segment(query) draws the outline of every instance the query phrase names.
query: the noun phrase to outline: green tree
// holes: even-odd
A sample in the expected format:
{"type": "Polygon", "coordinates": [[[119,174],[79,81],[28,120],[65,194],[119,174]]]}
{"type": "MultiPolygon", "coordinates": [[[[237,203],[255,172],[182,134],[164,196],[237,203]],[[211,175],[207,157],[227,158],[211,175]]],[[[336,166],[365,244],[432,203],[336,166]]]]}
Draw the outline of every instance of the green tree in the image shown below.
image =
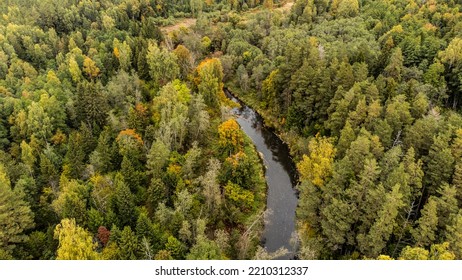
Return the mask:
{"type": "Polygon", "coordinates": [[[455,254],[458,260],[462,257],[462,211],[459,210],[459,212],[454,218],[452,224],[448,225],[447,229],[446,238],[448,240],[451,249],[455,254]]]}
{"type": "Polygon", "coordinates": [[[346,150],[349,149],[351,143],[356,139],[356,135],[349,121],[347,121],[344,128],[340,131],[340,137],[337,144],[336,149],[337,147],[337,154],[339,158],[342,158],[345,154],[346,150]]]}
{"type": "Polygon", "coordinates": [[[177,56],[165,49],[161,49],[154,43],[150,43],[148,47],[148,51],[146,56],[146,60],[148,64],[150,69],[149,73],[151,77],[158,87],[160,87],[177,78],[180,73],[180,70],[177,63],[177,56]]]}
{"type": "Polygon", "coordinates": [[[60,191],[56,199],[52,203],[53,208],[60,218],[71,218],[75,219],[77,223],[84,224],[86,220],[87,201],[89,194],[89,190],[87,186],[82,184],[75,180],[69,180],[63,176],[60,181],[60,191]]]}
{"type": "Polygon", "coordinates": [[[193,16],[197,17],[202,11],[203,7],[203,0],[190,0],[190,4],[191,10],[193,14],[193,16]]]}
{"type": "MultiPolygon", "coordinates": [[[[191,53],[189,49],[182,45],[178,45],[176,49],[173,52],[177,58],[179,69],[180,67],[180,75],[179,77],[183,80],[185,80],[191,72],[193,68],[194,59],[193,58],[191,53]]],[[[204,0],[191,0],[194,1],[198,2],[197,1],[201,2],[204,0]]]]}
{"type": "Polygon", "coordinates": [[[393,187],[391,193],[386,194],[384,205],[383,203],[382,210],[378,213],[378,217],[367,235],[358,235],[358,242],[361,249],[367,256],[376,257],[380,254],[385,247],[391,235],[396,224],[396,219],[400,210],[403,205],[402,199],[402,195],[400,192],[400,185],[398,184],[393,187]]]}
{"type": "Polygon", "coordinates": [[[436,232],[438,224],[437,207],[437,201],[434,196],[430,198],[421,211],[421,216],[417,222],[418,227],[412,230],[411,231],[412,235],[416,241],[416,246],[428,246],[432,244],[436,239],[436,232]]]}
{"type": "Polygon", "coordinates": [[[115,37],[113,44],[114,51],[113,52],[117,59],[118,59],[121,71],[122,70],[127,71],[130,69],[132,57],[132,52],[130,47],[126,40],[122,43],[116,38],[115,37]]]}
{"type": "Polygon", "coordinates": [[[34,215],[29,206],[24,200],[24,194],[17,189],[12,190],[10,181],[3,165],[0,162],[0,250],[2,250],[9,254],[15,248],[17,244],[21,243],[27,240],[26,232],[34,227],[34,215]]]}
{"type": "Polygon", "coordinates": [[[134,225],[136,216],[137,217],[136,213],[134,197],[128,186],[124,182],[123,176],[119,174],[116,174],[114,181],[115,194],[114,194],[112,203],[112,207],[120,226],[134,225]]]}
{"type": "Polygon", "coordinates": [[[125,226],[118,241],[119,248],[119,258],[122,260],[136,260],[139,249],[139,245],[138,240],[134,232],[131,230],[130,226],[125,226]]]}
{"type": "Polygon", "coordinates": [[[90,82],[84,81],[79,83],[78,82],[77,90],[78,94],[75,97],[75,106],[77,110],[78,117],[78,121],[87,123],[91,127],[98,124],[99,128],[104,127],[109,109],[108,106],[108,101],[102,89],[102,83],[95,81],[90,82]]]}
{"type": "MultiPolygon", "coordinates": [[[[340,17],[354,17],[358,15],[359,13],[359,5],[358,0],[340,0],[338,6],[337,15],[340,17]]],[[[336,2],[335,0],[332,2],[336,2]]]]}
{"type": "Polygon", "coordinates": [[[385,76],[388,77],[392,78],[397,82],[401,82],[402,78],[402,74],[404,69],[403,62],[403,57],[401,49],[398,46],[392,54],[389,59],[388,65],[385,67],[384,72],[385,76]]]}
{"type": "Polygon", "coordinates": [[[147,171],[149,175],[153,176],[153,178],[161,178],[162,174],[163,174],[163,170],[169,158],[170,152],[168,146],[161,141],[157,140],[152,146],[147,157],[147,171]]]}
{"type": "Polygon", "coordinates": [[[426,179],[425,183],[428,185],[428,190],[430,194],[434,194],[439,186],[443,183],[448,183],[453,173],[454,167],[454,158],[451,152],[449,144],[449,135],[444,134],[440,134],[433,138],[433,143],[429,151],[427,159],[426,157],[427,167],[425,171],[426,179]]]}
{"type": "Polygon", "coordinates": [[[83,149],[84,147],[82,136],[79,132],[72,132],[69,136],[69,140],[68,149],[65,156],[64,161],[64,171],[66,175],[72,178],[79,179],[84,171],[85,165],[85,159],[86,155],[83,149]]]}

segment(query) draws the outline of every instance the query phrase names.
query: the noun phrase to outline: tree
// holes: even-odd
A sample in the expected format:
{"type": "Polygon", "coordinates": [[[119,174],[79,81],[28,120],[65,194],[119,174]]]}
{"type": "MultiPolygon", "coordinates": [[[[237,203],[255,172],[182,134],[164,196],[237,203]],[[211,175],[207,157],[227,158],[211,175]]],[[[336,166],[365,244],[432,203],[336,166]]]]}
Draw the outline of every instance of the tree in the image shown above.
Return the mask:
{"type": "Polygon", "coordinates": [[[131,229],[130,226],[125,226],[118,241],[119,248],[119,258],[122,260],[136,260],[139,249],[139,245],[138,240],[135,234],[131,229]]]}
{"type": "Polygon", "coordinates": [[[72,56],[69,60],[69,71],[71,75],[73,81],[76,83],[80,82],[82,78],[82,73],[80,68],[75,58],[75,57],[72,56]]]}
{"type": "Polygon", "coordinates": [[[448,225],[447,228],[446,239],[448,240],[451,249],[455,254],[458,260],[462,258],[462,211],[459,210],[459,212],[454,218],[452,224],[448,225]]]}
{"type": "Polygon", "coordinates": [[[398,184],[393,187],[391,193],[386,194],[384,205],[383,203],[382,210],[378,213],[378,217],[367,235],[358,234],[358,242],[361,249],[367,256],[376,257],[380,254],[385,247],[391,235],[396,224],[396,219],[400,209],[403,205],[402,199],[402,195],[400,192],[400,185],[398,184]]]}
{"type": "Polygon", "coordinates": [[[241,150],[242,150],[244,141],[244,137],[242,132],[237,121],[233,119],[229,119],[223,123],[218,127],[219,141],[220,146],[223,150],[225,154],[231,154],[236,153],[241,150]]]}
{"type": "Polygon", "coordinates": [[[410,125],[413,121],[413,119],[410,110],[410,104],[406,101],[406,97],[403,95],[400,95],[393,97],[392,102],[390,102],[386,109],[385,116],[386,121],[390,125],[393,130],[393,136],[395,136],[402,130],[404,126],[410,125]]]}
{"type": "Polygon", "coordinates": [[[90,81],[92,82],[83,81],[78,84],[77,89],[78,94],[75,97],[75,105],[77,110],[78,116],[78,121],[82,121],[86,123],[91,127],[97,124],[100,128],[104,127],[106,120],[107,114],[109,110],[108,105],[108,101],[102,89],[102,84],[98,81],[90,81]]]}
{"type": "Polygon", "coordinates": [[[165,245],[166,252],[167,250],[171,256],[172,257],[177,260],[183,259],[185,251],[184,248],[184,244],[183,244],[177,239],[173,236],[169,236],[165,245]]]}
{"type": "Polygon", "coordinates": [[[99,255],[96,251],[97,245],[93,240],[92,236],[84,229],[77,225],[74,219],[63,219],[60,224],[57,225],[54,232],[54,236],[59,242],[56,259],[61,260],[95,260],[99,259],[99,255]]]}
{"type": "Polygon", "coordinates": [[[186,257],[187,260],[217,260],[224,259],[220,249],[216,243],[216,242],[205,237],[203,237],[198,239],[196,243],[192,247],[189,253],[186,257]]]}
{"type": "Polygon", "coordinates": [[[53,208],[60,218],[72,218],[82,225],[86,220],[86,212],[88,195],[89,190],[87,186],[82,184],[75,180],[69,180],[63,176],[60,181],[60,191],[56,200],[55,199],[52,203],[53,208]]]}
{"type": "Polygon", "coordinates": [[[185,155],[185,161],[182,167],[183,174],[186,179],[193,179],[195,175],[196,173],[197,175],[196,169],[197,171],[198,162],[200,159],[202,154],[202,150],[198,146],[197,142],[194,142],[192,146],[185,155]]]}
{"type": "Polygon", "coordinates": [[[190,5],[193,16],[197,17],[202,11],[203,7],[203,0],[190,0],[190,5]]]}
{"type": "Polygon", "coordinates": [[[263,4],[265,8],[270,10],[273,9],[273,8],[274,3],[273,0],[264,0],[263,4]]]}
{"type": "Polygon", "coordinates": [[[349,121],[347,121],[344,128],[340,131],[340,137],[336,147],[337,149],[337,153],[339,158],[342,158],[352,142],[356,139],[356,135],[349,121]]]}
{"type": "Polygon", "coordinates": [[[153,177],[155,178],[152,178],[146,194],[146,205],[147,209],[151,214],[155,213],[156,210],[159,203],[166,200],[167,199],[169,194],[167,188],[161,179],[157,178],[153,177]]]}
{"type": "Polygon", "coordinates": [[[134,197],[129,188],[124,182],[122,175],[116,174],[114,181],[115,192],[112,203],[112,207],[120,226],[134,225],[136,216],[136,213],[134,197]]]}
{"type": "Polygon", "coordinates": [[[161,141],[157,140],[152,146],[147,157],[147,171],[149,175],[153,176],[153,178],[161,178],[162,174],[163,174],[163,170],[169,158],[170,152],[168,146],[161,141]]]}
{"type": "Polygon", "coordinates": [[[15,248],[17,244],[21,243],[27,240],[26,232],[34,227],[34,215],[29,206],[24,200],[24,195],[20,190],[11,188],[10,180],[6,174],[4,166],[0,162],[0,250],[2,250],[9,254],[15,248]]]}
{"type": "Polygon", "coordinates": [[[89,158],[90,162],[95,169],[95,171],[104,174],[113,169],[113,162],[115,157],[116,151],[114,151],[114,145],[112,145],[114,139],[111,137],[111,133],[110,128],[106,127],[100,134],[98,138],[96,149],[90,154],[89,158]]]}
{"type": "Polygon", "coordinates": [[[34,169],[34,165],[36,161],[36,157],[35,157],[33,149],[31,148],[29,144],[28,144],[24,141],[22,141],[20,147],[21,145],[21,159],[23,163],[27,166],[31,175],[33,174],[34,169]]]}
{"type": "Polygon", "coordinates": [[[410,247],[411,246],[407,246],[401,251],[400,258],[398,259],[407,260],[428,260],[429,254],[429,252],[423,248],[418,247],[414,248],[410,247]]]}
{"type": "Polygon", "coordinates": [[[218,215],[217,214],[222,202],[222,196],[219,183],[217,179],[218,174],[221,167],[220,162],[216,159],[211,159],[208,166],[208,170],[201,180],[201,184],[204,186],[202,192],[206,200],[206,204],[209,210],[208,213],[214,213],[214,215],[218,215]]]}
{"type": "Polygon", "coordinates": [[[436,230],[438,225],[437,206],[437,201],[434,196],[430,198],[421,211],[421,216],[417,222],[418,227],[412,230],[411,231],[413,237],[414,237],[417,246],[427,246],[432,245],[436,238],[436,230]]]}
{"type": "Polygon", "coordinates": [[[188,118],[188,106],[191,100],[191,94],[189,88],[183,83],[176,79],[175,81],[164,86],[161,90],[159,96],[154,99],[155,108],[154,110],[155,118],[158,123],[159,127],[156,133],[157,139],[162,141],[167,145],[169,149],[177,149],[182,147],[186,138],[189,119],[188,118]]]}
{"type": "MultiPolygon", "coordinates": [[[[179,69],[180,67],[180,75],[179,77],[183,80],[185,80],[191,72],[193,68],[193,66],[194,60],[190,51],[186,47],[182,45],[178,45],[176,49],[173,52],[177,58],[179,69]]],[[[190,0],[198,2],[197,1],[202,3],[203,0],[190,0]]]]}
{"type": "Polygon", "coordinates": [[[385,76],[388,77],[393,78],[396,82],[400,82],[402,79],[402,73],[404,68],[403,63],[403,57],[401,49],[398,46],[392,54],[389,59],[388,65],[385,67],[384,72],[385,76]]]}
{"type": "Polygon", "coordinates": [[[213,109],[218,110],[220,105],[221,100],[224,100],[223,83],[223,69],[220,60],[215,58],[202,61],[197,67],[196,70],[197,76],[196,74],[195,82],[198,88],[199,92],[204,98],[206,104],[213,109]]]}
{"type": "Polygon", "coordinates": [[[69,136],[69,142],[68,149],[65,156],[64,161],[64,168],[67,176],[77,179],[81,177],[85,167],[84,163],[85,159],[85,153],[83,149],[83,140],[81,134],[78,132],[72,132],[69,136]]]}
{"type": "Polygon", "coordinates": [[[454,37],[447,47],[444,51],[439,52],[438,56],[443,64],[445,65],[447,75],[447,79],[448,85],[452,92],[452,106],[454,110],[457,106],[460,99],[460,92],[462,85],[462,56],[459,51],[462,47],[462,39],[458,37],[454,37]]]}
{"type": "Polygon", "coordinates": [[[351,228],[354,222],[355,218],[352,214],[353,210],[349,204],[349,203],[340,199],[333,198],[328,202],[327,206],[321,209],[321,223],[322,231],[323,235],[327,237],[327,245],[333,250],[340,250],[343,244],[346,243],[352,233],[351,228]]]}
{"type": "Polygon", "coordinates": [[[209,127],[210,123],[210,116],[206,109],[206,105],[202,95],[198,94],[194,95],[191,101],[188,114],[190,122],[189,123],[189,135],[192,135],[193,140],[197,141],[203,139],[204,135],[209,127]]]}
{"type": "Polygon", "coordinates": [[[455,218],[459,210],[457,196],[457,189],[453,186],[445,183],[441,185],[437,192],[440,195],[437,199],[438,225],[439,229],[443,229],[448,227],[452,222],[455,218]]]}
{"type": "Polygon", "coordinates": [[[426,160],[427,162],[427,167],[425,171],[427,181],[425,182],[428,186],[428,190],[430,194],[434,194],[439,186],[443,183],[448,183],[453,173],[454,167],[454,158],[451,152],[449,144],[449,135],[445,134],[439,134],[438,136],[434,136],[433,141],[433,146],[432,144],[426,160]]]}
{"type": "Polygon", "coordinates": [[[83,69],[84,71],[90,79],[91,80],[92,80],[99,76],[100,72],[100,70],[96,65],[96,64],[91,58],[87,57],[85,57],[83,64],[83,69]]]}
{"type": "MultiPolygon", "coordinates": [[[[340,0],[338,5],[338,9],[336,14],[340,17],[354,17],[358,15],[359,13],[359,5],[358,0],[340,0]]],[[[334,0],[333,2],[338,2],[334,0]]]]}
{"type": "Polygon", "coordinates": [[[117,59],[118,59],[121,71],[122,70],[127,71],[130,69],[132,57],[132,52],[130,47],[126,40],[122,43],[116,38],[115,37],[113,44],[113,52],[117,59]]]}
{"type": "Polygon", "coordinates": [[[154,81],[157,87],[161,87],[171,81],[178,77],[180,70],[177,63],[177,56],[165,49],[161,49],[154,43],[150,43],[148,47],[148,51],[146,57],[147,62],[150,70],[149,73],[151,77],[154,81]]]}
{"type": "Polygon", "coordinates": [[[315,186],[322,187],[332,174],[332,170],[333,162],[335,156],[336,150],[331,142],[329,138],[320,137],[316,137],[311,139],[308,147],[310,154],[308,155],[303,155],[303,159],[297,166],[301,176],[301,180],[306,180],[310,182],[315,186]]]}

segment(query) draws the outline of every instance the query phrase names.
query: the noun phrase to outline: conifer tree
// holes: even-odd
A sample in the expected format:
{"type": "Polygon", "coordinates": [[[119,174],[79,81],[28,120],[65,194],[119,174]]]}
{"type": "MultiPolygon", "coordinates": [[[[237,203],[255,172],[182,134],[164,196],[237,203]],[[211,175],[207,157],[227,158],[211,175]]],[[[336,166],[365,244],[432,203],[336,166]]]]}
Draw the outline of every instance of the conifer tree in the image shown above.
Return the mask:
{"type": "Polygon", "coordinates": [[[428,201],[425,205],[421,212],[421,216],[417,222],[418,225],[416,229],[411,230],[412,235],[414,238],[417,246],[428,246],[432,244],[436,239],[436,232],[438,224],[437,205],[437,201],[434,197],[430,197],[428,201]]]}
{"type": "Polygon", "coordinates": [[[34,227],[34,216],[28,204],[24,200],[24,194],[20,191],[16,189],[12,190],[10,181],[4,167],[0,162],[0,250],[10,254],[17,244],[21,243],[27,240],[26,231],[34,227]]]}

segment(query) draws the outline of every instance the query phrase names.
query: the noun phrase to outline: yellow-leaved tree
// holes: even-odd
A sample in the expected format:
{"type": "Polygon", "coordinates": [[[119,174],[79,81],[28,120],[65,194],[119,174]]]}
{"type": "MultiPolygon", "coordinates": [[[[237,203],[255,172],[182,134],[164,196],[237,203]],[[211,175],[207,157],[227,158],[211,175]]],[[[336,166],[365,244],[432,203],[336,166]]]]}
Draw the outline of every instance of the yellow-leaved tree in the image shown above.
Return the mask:
{"type": "Polygon", "coordinates": [[[220,125],[218,129],[219,137],[219,144],[225,151],[231,153],[229,154],[235,153],[241,150],[243,146],[244,137],[237,121],[233,119],[229,119],[220,125]]]}
{"type": "Polygon", "coordinates": [[[320,187],[324,185],[326,180],[332,175],[334,157],[335,157],[336,150],[330,139],[328,138],[316,136],[310,140],[308,148],[309,148],[309,155],[303,155],[303,160],[296,165],[299,171],[301,176],[301,181],[306,180],[310,181],[314,185],[320,187]]]}
{"type": "Polygon", "coordinates": [[[56,260],[95,260],[99,259],[99,254],[95,251],[97,244],[93,240],[92,235],[82,228],[77,225],[74,219],[63,219],[60,224],[57,225],[54,232],[54,237],[59,240],[59,246],[57,252],[56,260]]]}

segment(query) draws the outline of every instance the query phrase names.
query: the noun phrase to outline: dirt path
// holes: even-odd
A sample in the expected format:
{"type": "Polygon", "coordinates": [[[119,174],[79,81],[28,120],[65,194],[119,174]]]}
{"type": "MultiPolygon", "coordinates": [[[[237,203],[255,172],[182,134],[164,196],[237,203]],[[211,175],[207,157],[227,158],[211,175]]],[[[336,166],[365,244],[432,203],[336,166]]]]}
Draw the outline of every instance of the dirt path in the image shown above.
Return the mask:
{"type": "MultiPolygon", "coordinates": [[[[168,33],[179,30],[182,28],[188,28],[196,24],[197,20],[198,19],[192,18],[185,18],[183,19],[182,19],[177,23],[173,25],[165,26],[160,28],[163,33],[168,33]]],[[[281,7],[274,9],[276,11],[284,12],[289,11],[294,4],[294,0],[289,0],[286,4],[281,7]]],[[[254,13],[260,10],[261,9],[258,9],[247,13],[254,13]]]]}
{"type": "Polygon", "coordinates": [[[292,7],[294,5],[294,1],[290,1],[283,6],[276,9],[277,10],[282,12],[287,11],[289,11],[292,7]]]}
{"type": "Polygon", "coordinates": [[[194,18],[184,18],[186,19],[182,19],[176,24],[163,27],[160,28],[162,32],[167,33],[168,33],[179,30],[184,27],[184,28],[188,28],[194,25],[195,25],[197,20],[194,18]]]}

